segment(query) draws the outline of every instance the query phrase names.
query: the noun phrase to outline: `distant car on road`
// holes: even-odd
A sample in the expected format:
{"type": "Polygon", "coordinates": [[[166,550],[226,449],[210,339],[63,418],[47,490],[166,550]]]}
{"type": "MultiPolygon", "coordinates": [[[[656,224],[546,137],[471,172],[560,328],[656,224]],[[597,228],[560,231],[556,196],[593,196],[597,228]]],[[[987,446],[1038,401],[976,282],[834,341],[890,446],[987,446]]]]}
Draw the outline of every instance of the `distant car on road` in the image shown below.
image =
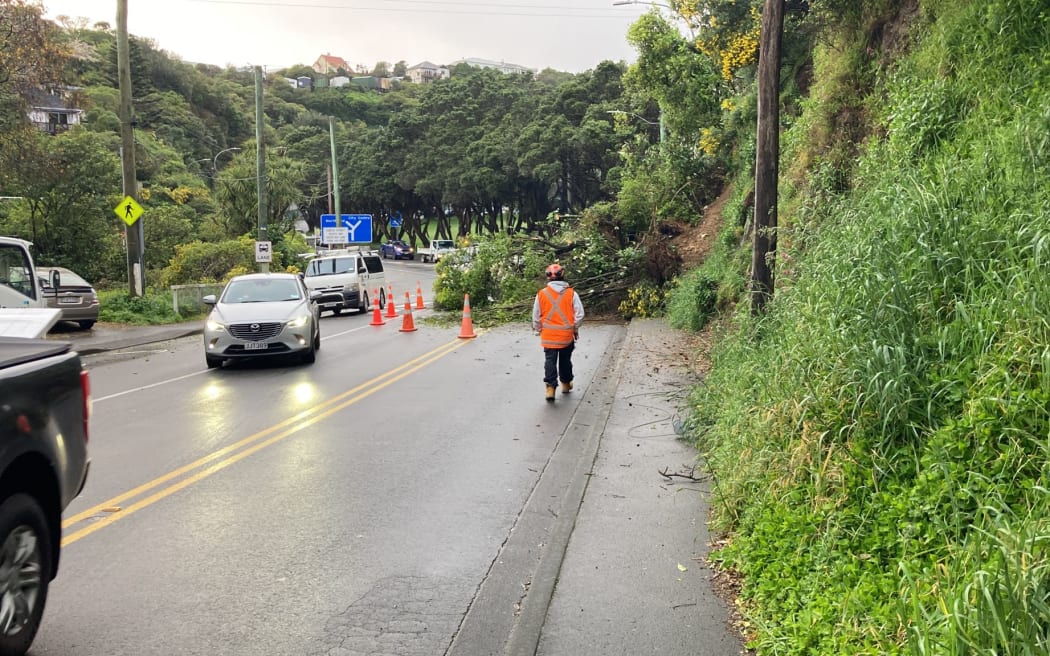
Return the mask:
{"type": "Polygon", "coordinates": [[[431,262],[435,263],[445,256],[456,252],[456,246],[454,240],[435,239],[430,242],[429,247],[420,249],[419,252],[421,259],[424,263],[431,262]]]}
{"type": "Polygon", "coordinates": [[[309,291],[299,276],[287,273],[259,273],[236,276],[230,280],[219,297],[208,295],[201,300],[213,308],[205,323],[203,334],[206,364],[210,368],[220,367],[225,360],[283,355],[297,354],[303,363],[313,363],[321,346],[318,300],[322,293],[309,291]]]}
{"type": "Polygon", "coordinates": [[[100,304],[97,293],[93,286],[73,271],[62,267],[37,267],[37,275],[48,307],[61,310],[61,320],[77,323],[81,329],[88,330],[98,321],[100,304]],[[60,283],[57,292],[51,286],[52,271],[59,271],[60,283]]]}
{"type": "Polygon", "coordinates": [[[376,294],[379,299],[381,309],[386,307],[386,281],[383,261],[378,255],[371,252],[342,250],[333,252],[326,252],[310,259],[303,274],[307,289],[321,293],[318,304],[322,312],[330,310],[337,316],[344,310],[355,309],[364,314],[372,307],[369,290],[376,294]]]}
{"type": "Polygon", "coordinates": [[[407,259],[414,259],[414,253],[412,247],[402,240],[391,240],[381,245],[381,256],[384,258],[392,257],[396,260],[404,258],[407,259]]]}

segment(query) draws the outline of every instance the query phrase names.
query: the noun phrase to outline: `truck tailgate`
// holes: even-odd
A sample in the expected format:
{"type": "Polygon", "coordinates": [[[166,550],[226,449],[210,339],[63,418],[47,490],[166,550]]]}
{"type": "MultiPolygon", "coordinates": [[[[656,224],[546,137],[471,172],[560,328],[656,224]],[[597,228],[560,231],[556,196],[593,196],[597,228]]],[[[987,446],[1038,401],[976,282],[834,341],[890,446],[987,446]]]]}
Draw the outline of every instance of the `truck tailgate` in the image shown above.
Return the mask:
{"type": "Polygon", "coordinates": [[[72,346],[70,343],[39,339],[0,337],[0,369],[65,353],[71,350],[72,346]]]}

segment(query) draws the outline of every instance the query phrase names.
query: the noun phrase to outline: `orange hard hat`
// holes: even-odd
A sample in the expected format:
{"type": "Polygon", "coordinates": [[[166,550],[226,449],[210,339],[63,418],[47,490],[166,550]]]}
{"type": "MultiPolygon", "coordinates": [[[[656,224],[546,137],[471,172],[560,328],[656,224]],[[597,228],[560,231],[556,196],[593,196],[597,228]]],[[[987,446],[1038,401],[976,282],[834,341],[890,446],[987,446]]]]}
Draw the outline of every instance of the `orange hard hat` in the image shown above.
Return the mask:
{"type": "Polygon", "coordinates": [[[564,268],[559,264],[555,263],[548,266],[546,270],[546,276],[550,279],[554,279],[563,277],[564,272],[564,268]]]}

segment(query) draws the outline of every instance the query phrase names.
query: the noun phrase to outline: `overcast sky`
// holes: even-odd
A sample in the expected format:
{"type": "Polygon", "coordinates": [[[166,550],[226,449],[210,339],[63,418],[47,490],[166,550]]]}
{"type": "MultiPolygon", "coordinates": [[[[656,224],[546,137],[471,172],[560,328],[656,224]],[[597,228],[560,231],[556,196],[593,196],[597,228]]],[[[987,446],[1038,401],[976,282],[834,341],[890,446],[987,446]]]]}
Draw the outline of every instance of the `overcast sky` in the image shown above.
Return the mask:
{"type": "MultiPolygon", "coordinates": [[[[154,39],[158,47],[187,61],[227,66],[261,65],[269,71],[297,64],[311,65],[321,53],[343,57],[353,68],[363,64],[370,69],[379,61],[406,61],[409,67],[426,60],[439,65],[470,57],[509,62],[539,70],[547,67],[574,73],[590,70],[603,60],[634,62],[637,53],[626,42],[627,29],[650,5],[613,6],[614,0],[128,0],[129,31],[136,36],[154,39]]],[[[86,17],[90,25],[103,20],[115,27],[117,0],[42,0],[48,17],[86,17]]]]}

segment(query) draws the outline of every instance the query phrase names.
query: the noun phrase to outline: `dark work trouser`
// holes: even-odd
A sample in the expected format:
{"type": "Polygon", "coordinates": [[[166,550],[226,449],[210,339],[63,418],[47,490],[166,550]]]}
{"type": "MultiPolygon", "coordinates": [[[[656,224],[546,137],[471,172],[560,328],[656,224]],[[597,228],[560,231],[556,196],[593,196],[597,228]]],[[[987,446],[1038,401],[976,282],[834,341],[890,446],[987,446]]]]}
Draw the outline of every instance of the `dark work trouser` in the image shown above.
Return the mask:
{"type": "Polygon", "coordinates": [[[558,381],[565,382],[573,382],[573,371],[571,358],[575,343],[571,343],[567,346],[562,348],[545,348],[545,369],[544,382],[549,386],[556,386],[558,381]]]}

